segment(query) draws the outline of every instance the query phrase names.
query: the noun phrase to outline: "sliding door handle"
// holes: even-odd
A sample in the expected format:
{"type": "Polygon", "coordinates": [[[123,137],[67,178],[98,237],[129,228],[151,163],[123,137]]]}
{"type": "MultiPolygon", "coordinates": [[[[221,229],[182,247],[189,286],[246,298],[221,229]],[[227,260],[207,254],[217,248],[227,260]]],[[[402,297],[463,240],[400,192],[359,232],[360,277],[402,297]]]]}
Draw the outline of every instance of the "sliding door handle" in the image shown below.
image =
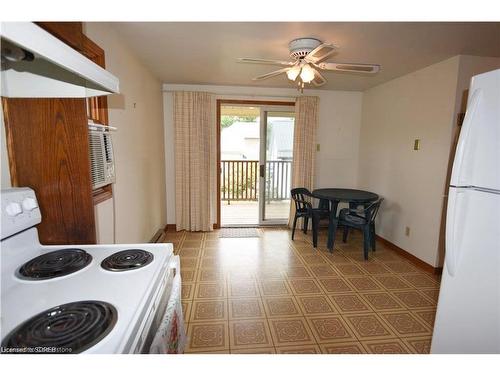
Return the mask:
{"type": "Polygon", "coordinates": [[[260,165],[260,177],[263,178],[265,177],[265,165],[260,165]]]}

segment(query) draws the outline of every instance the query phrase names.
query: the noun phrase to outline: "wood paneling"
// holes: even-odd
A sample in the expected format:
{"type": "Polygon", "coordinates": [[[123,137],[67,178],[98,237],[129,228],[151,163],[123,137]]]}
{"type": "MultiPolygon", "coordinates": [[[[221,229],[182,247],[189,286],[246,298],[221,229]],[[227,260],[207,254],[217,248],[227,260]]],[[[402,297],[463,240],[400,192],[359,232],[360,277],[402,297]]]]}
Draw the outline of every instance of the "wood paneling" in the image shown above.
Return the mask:
{"type": "Polygon", "coordinates": [[[34,22],[39,26],[56,37],[64,42],[73,48],[81,52],[83,49],[83,27],[82,22],[34,22]]]}
{"type": "Polygon", "coordinates": [[[36,192],[42,214],[42,223],[38,226],[40,241],[45,244],[80,244],[96,242],[94,211],[92,201],[87,120],[85,108],[85,99],[21,99],[3,98],[3,105],[12,181],[13,186],[25,186],[33,188],[36,192]]]}

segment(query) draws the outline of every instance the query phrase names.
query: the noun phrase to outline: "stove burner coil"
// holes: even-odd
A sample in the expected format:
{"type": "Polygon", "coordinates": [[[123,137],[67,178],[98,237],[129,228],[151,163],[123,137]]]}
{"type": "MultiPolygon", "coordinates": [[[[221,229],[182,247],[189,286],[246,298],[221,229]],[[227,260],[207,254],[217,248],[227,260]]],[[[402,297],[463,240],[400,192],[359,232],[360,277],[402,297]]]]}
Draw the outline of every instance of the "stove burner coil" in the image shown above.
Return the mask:
{"type": "Polygon", "coordinates": [[[38,314],[21,324],[8,334],[2,342],[2,347],[17,350],[8,353],[48,354],[53,353],[60,354],[69,353],[73,354],[82,352],[99,342],[112,330],[117,320],[117,311],[111,304],[100,301],[78,301],[57,306],[38,314]]]}
{"type": "Polygon", "coordinates": [[[102,261],[101,266],[105,269],[111,271],[117,272],[130,270],[140,268],[145,266],[152,262],[154,257],[152,253],[139,249],[128,249],[113,254],[102,261]]]}
{"type": "Polygon", "coordinates": [[[63,249],[40,255],[30,260],[21,267],[19,271],[20,275],[27,279],[38,280],[49,279],[64,276],[80,270],[86,267],[92,261],[92,256],[85,251],[80,249],[63,249]]]}

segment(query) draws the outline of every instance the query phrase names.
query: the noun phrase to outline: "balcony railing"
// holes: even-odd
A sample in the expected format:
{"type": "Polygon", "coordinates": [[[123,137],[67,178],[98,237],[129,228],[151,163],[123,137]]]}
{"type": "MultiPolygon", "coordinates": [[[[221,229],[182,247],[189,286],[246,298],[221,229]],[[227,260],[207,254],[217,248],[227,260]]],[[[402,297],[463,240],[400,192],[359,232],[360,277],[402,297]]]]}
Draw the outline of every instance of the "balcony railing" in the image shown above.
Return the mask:
{"type": "MultiPolygon", "coordinates": [[[[233,201],[257,201],[259,196],[259,161],[255,160],[225,160],[221,162],[221,200],[230,202],[233,201]]],[[[292,168],[291,161],[277,160],[271,160],[266,162],[266,181],[265,186],[266,192],[265,197],[267,202],[274,201],[278,201],[290,199],[291,173],[292,168]]]]}

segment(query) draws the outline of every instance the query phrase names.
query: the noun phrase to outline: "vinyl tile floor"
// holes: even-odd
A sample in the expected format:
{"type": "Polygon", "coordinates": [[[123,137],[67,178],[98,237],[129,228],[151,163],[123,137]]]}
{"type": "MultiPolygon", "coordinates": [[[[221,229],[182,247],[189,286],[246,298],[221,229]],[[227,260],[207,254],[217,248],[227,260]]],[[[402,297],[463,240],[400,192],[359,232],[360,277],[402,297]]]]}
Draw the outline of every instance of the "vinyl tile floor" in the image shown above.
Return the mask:
{"type": "MultiPolygon", "coordinates": [[[[168,232],[165,242],[173,242],[175,253],[181,257],[182,303],[188,339],[186,353],[279,353],[429,353],[440,282],[439,277],[424,271],[379,242],[375,252],[371,252],[368,261],[363,260],[361,234],[353,230],[346,243],[342,243],[340,231],[332,254],[323,246],[313,249],[311,235],[296,231],[295,241],[291,241],[291,231],[286,228],[259,228],[260,238],[219,238],[218,232],[168,232]]],[[[318,244],[326,244],[326,232],[320,232],[318,244]]]]}

